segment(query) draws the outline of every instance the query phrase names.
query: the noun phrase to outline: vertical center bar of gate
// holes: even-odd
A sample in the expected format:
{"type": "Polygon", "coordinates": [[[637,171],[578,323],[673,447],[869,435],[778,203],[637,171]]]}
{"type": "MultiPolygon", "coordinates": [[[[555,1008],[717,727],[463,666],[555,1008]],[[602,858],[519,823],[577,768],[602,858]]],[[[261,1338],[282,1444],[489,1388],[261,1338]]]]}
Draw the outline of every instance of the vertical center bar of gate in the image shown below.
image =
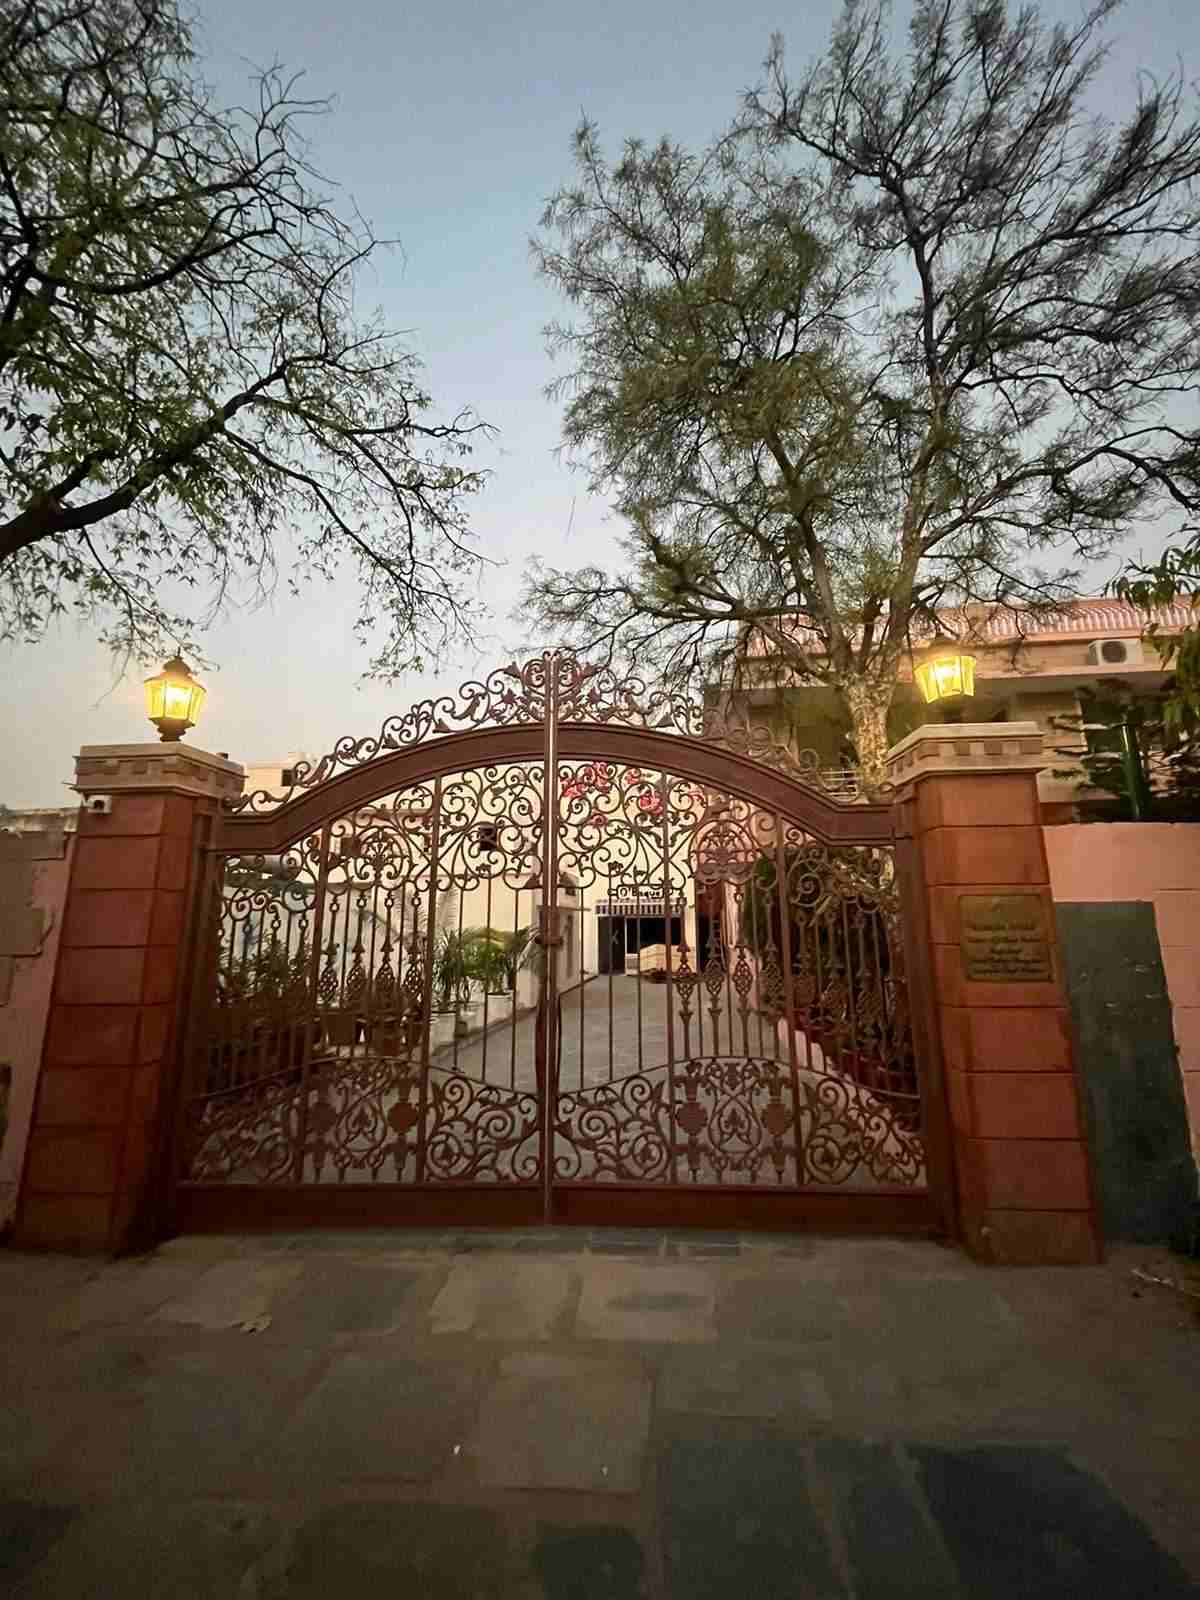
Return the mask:
{"type": "Polygon", "coordinates": [[[538,1080],[541,1099],[543,1218],[550,1223],[553,1213],[554,1143],[558,1091],[557,988],[558,964],[558,847],[560,788],[558,741],[560,652],[548,651],[545,656],[543,766],[544,772],[541,933],[542,954],[536,1027],[539,1062],[538,1080]]]}
{"type": "MultiPolygon", "coordinates": [[[[670,780],[666,772],[660,774],[661,818],[662,830],[664,931],[668,1097],[670,1141],[671,1182],[678,1183],[677,1167],[679,1143],[676,1126],[675,1052],[674,1043],[674,992],[672,922],[673,907],[671,861],[670,780]]],[[[686,946],[686,899],[684,916],[681,922],[681,937],[686,946]]],[[[643,983],[639,965],[638,984],[643,983]]]]}

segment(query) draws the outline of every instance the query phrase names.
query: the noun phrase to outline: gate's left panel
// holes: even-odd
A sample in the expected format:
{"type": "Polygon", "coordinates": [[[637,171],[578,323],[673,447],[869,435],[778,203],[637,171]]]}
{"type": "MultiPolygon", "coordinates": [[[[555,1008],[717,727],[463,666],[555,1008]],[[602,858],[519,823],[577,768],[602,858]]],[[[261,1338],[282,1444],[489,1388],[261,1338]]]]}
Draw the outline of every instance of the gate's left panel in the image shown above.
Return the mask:
{"type": "Polygon", "coordinates": [[[519,1221],[538,1214],[541,1154],[533,1039],[537,973],[531,934],[539,909],[544,776],[540,762],[453,772],[337,815],[278,855],[213,854],[208,865],[205,920],[198,946],[177,1149],[176,1222],[180,1228],[300,1223],[519,1221]]]}

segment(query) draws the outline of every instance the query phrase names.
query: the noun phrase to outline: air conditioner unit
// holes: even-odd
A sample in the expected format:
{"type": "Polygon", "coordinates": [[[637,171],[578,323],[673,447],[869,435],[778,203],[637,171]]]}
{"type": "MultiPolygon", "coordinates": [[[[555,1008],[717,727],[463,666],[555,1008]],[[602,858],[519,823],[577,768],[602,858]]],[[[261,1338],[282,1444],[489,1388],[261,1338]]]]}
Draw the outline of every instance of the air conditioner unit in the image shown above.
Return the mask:
{"type": "Polygon", "coordinates": [[[1088,661],[1090,665],[1103,668],[1140,666],[1144,664],[1144,651],[1142,642],[1137,639],[1113,638],[1093,641],[1088,648],[1088,661]]]}

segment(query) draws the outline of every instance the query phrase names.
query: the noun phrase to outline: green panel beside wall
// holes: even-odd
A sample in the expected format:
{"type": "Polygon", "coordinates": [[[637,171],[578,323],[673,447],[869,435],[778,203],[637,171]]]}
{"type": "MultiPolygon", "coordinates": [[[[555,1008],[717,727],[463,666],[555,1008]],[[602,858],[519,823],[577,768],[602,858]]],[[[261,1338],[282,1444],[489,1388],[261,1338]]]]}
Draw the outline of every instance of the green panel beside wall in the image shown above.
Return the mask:
{"type": "Polygon", "coordinates": [[[1089,1126],[1104,1236],[1112,1240],[1166,1242],[1180,1230],[1197,1190],[1196,1171],[1190,1148],[1187,1113],[1171,1020],[1171,1010],[1152,903],[1058,903],[1056,911],[1089,1126]]]}

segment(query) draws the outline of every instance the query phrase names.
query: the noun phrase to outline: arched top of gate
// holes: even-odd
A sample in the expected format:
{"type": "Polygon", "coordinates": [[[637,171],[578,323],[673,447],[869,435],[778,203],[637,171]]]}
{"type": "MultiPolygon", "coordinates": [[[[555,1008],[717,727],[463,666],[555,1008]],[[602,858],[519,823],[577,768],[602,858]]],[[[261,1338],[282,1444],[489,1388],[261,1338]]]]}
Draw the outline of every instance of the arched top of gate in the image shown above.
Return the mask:
{"type": "Polygon", "coordinates": [[[891,806],[837,801],[824,789],[815,752],[795,753],[772,739],[768,730],[720,716],[716,709],[681,693],[557,652],[549,652],[464,683],[456,693],[429,697],[385,721],[377,734],[360,739],[343,738],[321,759],[291,768],[293,782],[282,791],[256,790],[230,803],[220,832],[226,845],[244,842],[245,848],[274,849],[350,809],[425,778],[471,766],[540,759],[553,724],[561,757],[622,761],[692,777],[776,808],[828,843],[875,843],[891,836],[891,806]]]}

